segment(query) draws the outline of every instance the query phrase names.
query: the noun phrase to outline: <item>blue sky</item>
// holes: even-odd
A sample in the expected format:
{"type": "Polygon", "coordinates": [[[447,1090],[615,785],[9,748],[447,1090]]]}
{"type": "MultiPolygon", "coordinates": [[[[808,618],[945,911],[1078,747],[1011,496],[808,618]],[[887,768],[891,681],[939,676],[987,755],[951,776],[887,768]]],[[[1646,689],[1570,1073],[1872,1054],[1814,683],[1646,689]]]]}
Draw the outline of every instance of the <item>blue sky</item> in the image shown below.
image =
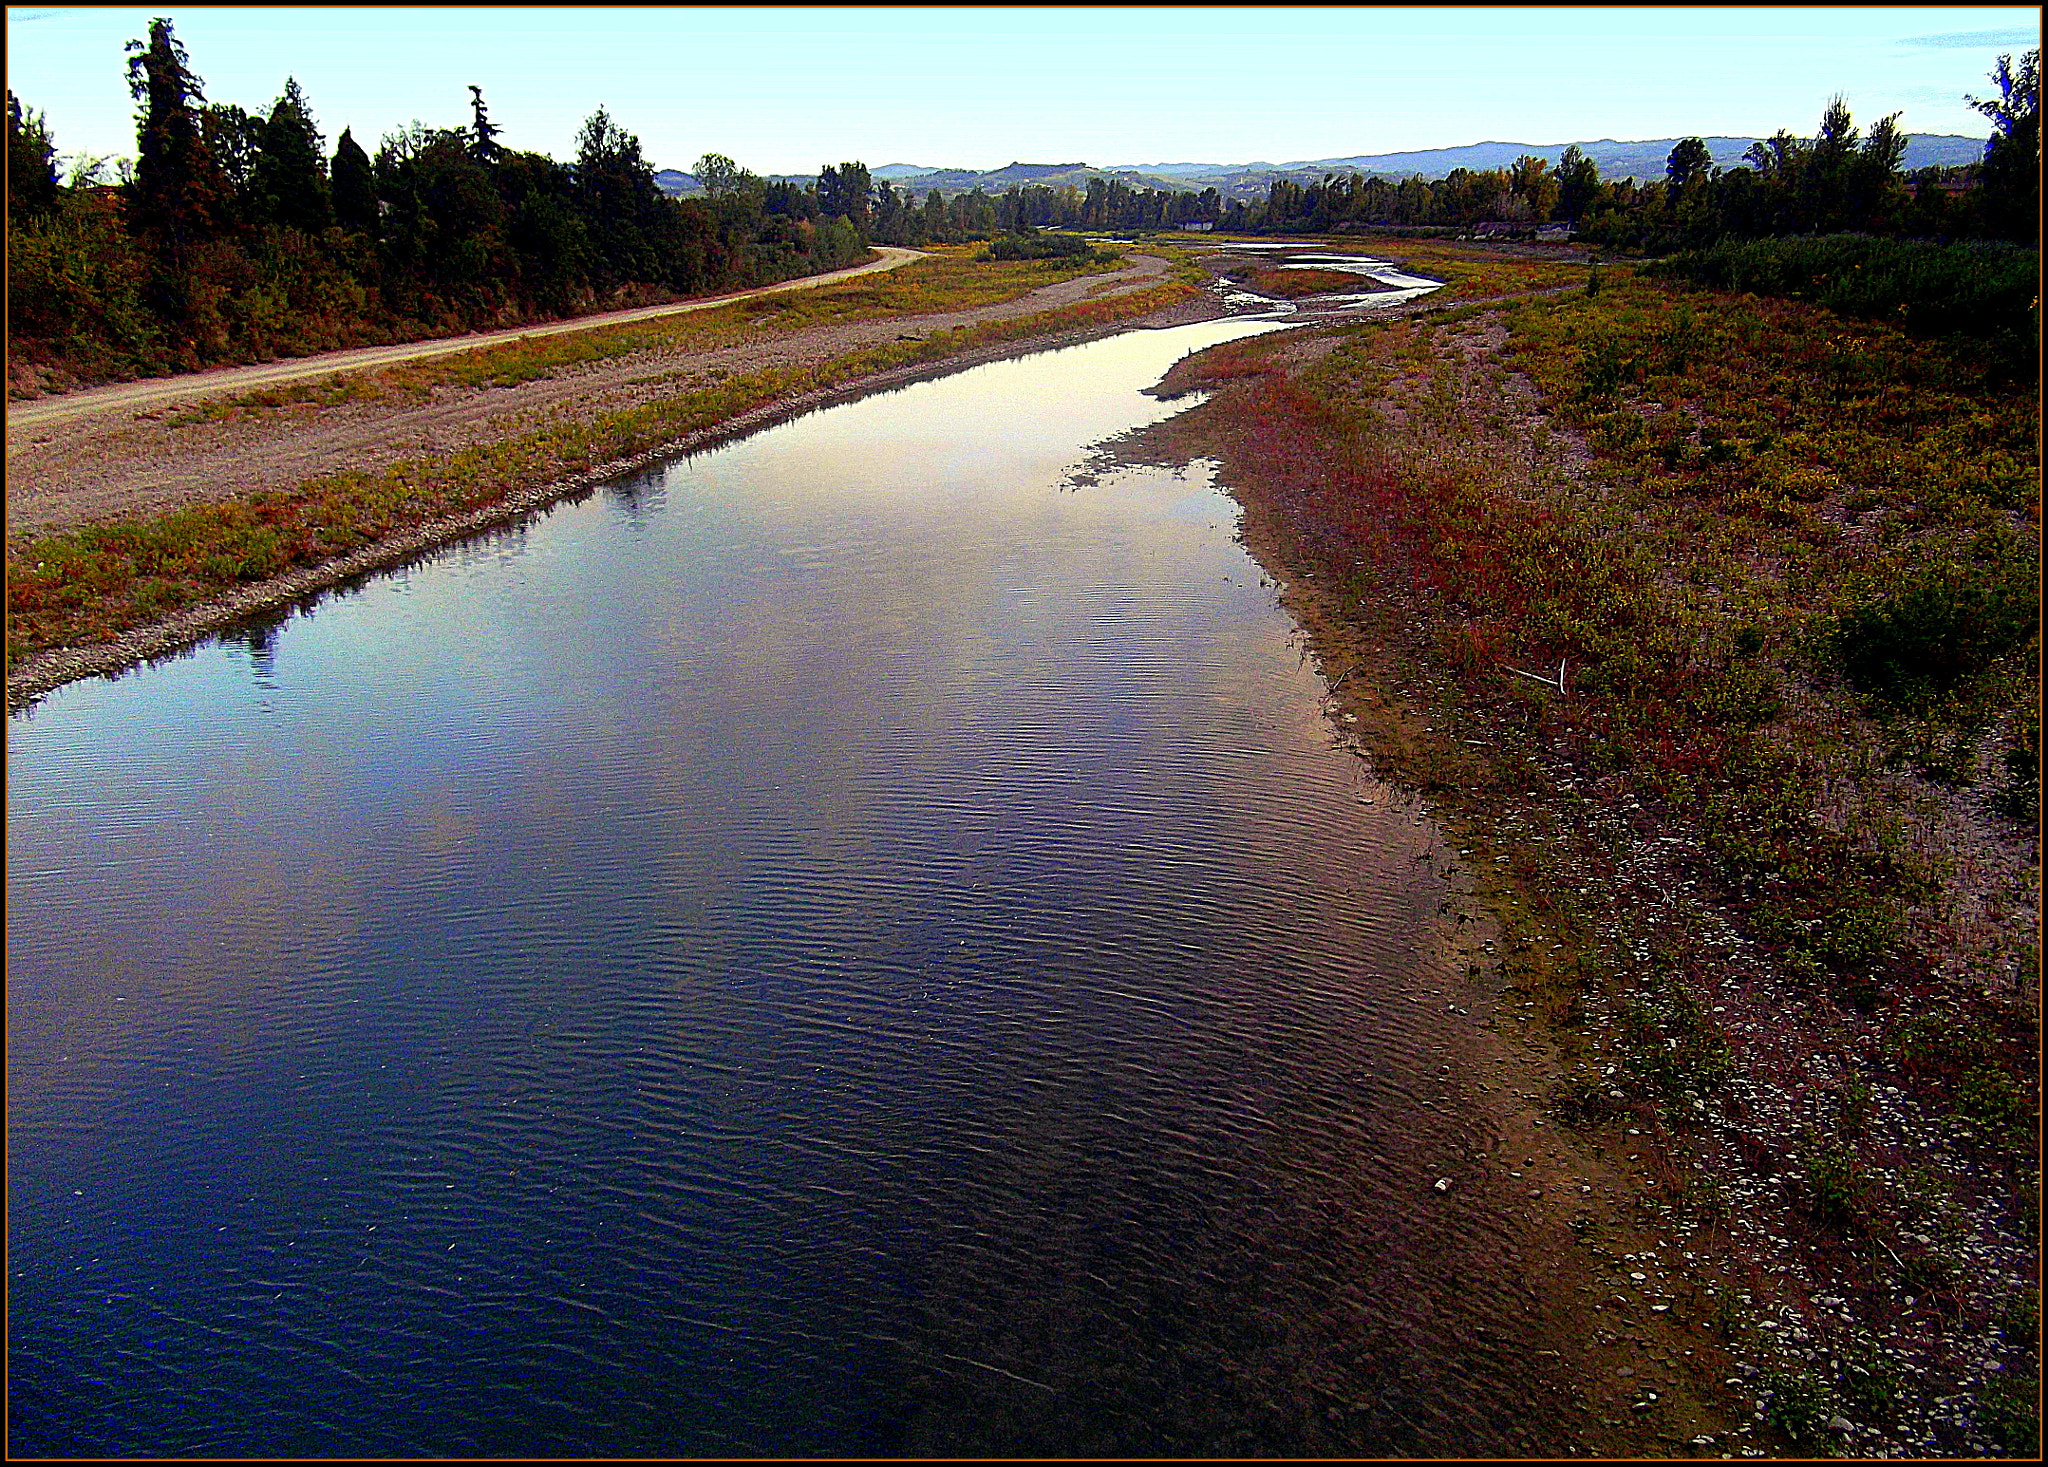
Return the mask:
{"type": "Polygon", "coordinates": [[[415,119],[443,127],[467,124],[469,83],[480,84],[507,145],[571,158],[579,124],[599,105],[636,136],[656,166],[687,167],[705,151],[721,151],[760,173],[805,172],[840,159],[993,169],[1009,162],[1277,162],[1498,141],[1531,142],[1811,132],[1829,98],[1842,93],[1860,124],[1899,110],[1906,131],[1989,135],[1962,95],[1988,93],[1995,56],[2038,45],[2040,10],[2029,7],[1700,8],[773,8],[20,8],[7,7],[8,87],[45,116],[63,153],[132,154],[134,107],[126,91],[124,41],[145,35],[150,15],[168,12],[210,99],[265,110],[291,75],[300,81],[330,146],[345,126],[372,152],[378,137],[415,119]]]}

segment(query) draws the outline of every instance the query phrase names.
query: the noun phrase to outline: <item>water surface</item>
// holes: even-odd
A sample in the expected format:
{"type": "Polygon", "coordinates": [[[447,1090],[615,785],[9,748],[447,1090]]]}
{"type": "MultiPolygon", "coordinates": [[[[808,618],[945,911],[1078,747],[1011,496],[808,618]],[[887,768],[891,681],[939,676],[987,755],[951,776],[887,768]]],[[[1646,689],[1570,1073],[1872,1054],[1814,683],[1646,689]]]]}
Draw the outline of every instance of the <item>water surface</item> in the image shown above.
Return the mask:
{"type": "Polygon", "coordinates": [[[1436,981],[1419,945],[1439,898],[1428,827],[1331,733],[1297,635],[1234,535],[1235,508],[1200,468],[1071,475],[1103,437],[1182,409],[1140,395],[1183,352],[1263,326],[1225,320],[1000,363],[825,411],[616,485],[128,677],[69,685],[9,722],[10,1445],[16,1454],[371,1455],[1453,1450],[1500,1440],[1488,1350],[1443,1320],[1492,1307],[1498,1281],[1452,1267],[1411,1161],[1442,1124],[1419,1106],[1436,981]]]}

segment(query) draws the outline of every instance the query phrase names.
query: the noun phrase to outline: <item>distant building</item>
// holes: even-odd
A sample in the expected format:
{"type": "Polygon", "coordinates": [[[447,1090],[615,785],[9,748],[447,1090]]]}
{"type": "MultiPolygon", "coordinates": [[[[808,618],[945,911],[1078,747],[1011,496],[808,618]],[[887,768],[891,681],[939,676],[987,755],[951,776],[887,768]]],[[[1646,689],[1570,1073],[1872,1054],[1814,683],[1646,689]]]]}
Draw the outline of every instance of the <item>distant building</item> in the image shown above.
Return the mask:
{"type": "Polygon", "coordinates": [[[1190,232],[1208,232],[1213,230],[1215,226],[1213,221],[1190,221],[1179,224],[1179,230],[1190,232]]]}

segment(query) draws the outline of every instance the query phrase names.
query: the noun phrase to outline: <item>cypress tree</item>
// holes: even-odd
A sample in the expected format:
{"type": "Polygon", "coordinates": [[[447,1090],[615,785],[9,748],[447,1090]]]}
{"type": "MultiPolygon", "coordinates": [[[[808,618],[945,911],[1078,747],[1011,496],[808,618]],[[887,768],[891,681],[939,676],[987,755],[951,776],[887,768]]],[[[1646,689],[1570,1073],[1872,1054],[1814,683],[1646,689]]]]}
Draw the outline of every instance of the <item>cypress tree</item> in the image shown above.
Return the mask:
{"type": "Polygon", "coordinates": [[[188,53],[175,40],[170,19],[154,18],[146,41],[128,41],[130,90],[138,104],[138,157],[132,195],[136,225],[158,249],[157,277],[152,292],[163,315],[178,320],[188,313],[195,247],[221,232],[233,209],[233,189],[203,138],[198,104],[204,101],[201,79],[190,70],[188,53]]]}

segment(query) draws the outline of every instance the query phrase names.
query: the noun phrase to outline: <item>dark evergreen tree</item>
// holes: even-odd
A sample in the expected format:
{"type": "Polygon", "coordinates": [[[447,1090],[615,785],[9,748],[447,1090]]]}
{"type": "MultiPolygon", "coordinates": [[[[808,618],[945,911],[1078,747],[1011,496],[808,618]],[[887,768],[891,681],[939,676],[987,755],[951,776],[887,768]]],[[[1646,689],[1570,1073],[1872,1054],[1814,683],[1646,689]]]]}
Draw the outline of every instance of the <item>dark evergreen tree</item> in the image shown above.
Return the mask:
{"type": "Polygon", "coordinates": [[[1800,191],[1802,228],[1822,233],[1851,227],[1850,206],[1860,134],[1842,96],[1833,98],[1823,115],[1818,132],[1806,149],[1805,168],[1800,191]]]}
{"type": "Polygon", "coordinates": [[[54,163],[56,151],[42,113],[26,112],[11,89],[7,95],[8,160],[8,216],[11,224],[48,212],[57,201],[59,187],[54,163]]]}
{"type": "Polygon", "coordinates": [[[865,232],[871,220],[872,181],[869,170],[860,162],[843,162],[836,169],[828,165],[822,167],[818,188],[820,211],[827,217],[847,219],[857,230],[865,232]]]}
{"type": "Polygon", "coordinates": [[[400,274],[433,293],[437,309],[458,301],[464,310],[483,310],[502,300],[517,272],[502,268],[504,205],[488,173],[470,156],[468,131],[415,126],[384,140],[373,168],[379,201],[390,206],[380,217],[380,233],[388,262],[400,274]]]}
{"type": "Polygon", "coordinates": [[[170,290],[181,298],[195,247],[218,232],[232,203],[232,188],[204,140],[198,107],[204,100],[201,79],[190,70],[188,53],[175,39],[170,19],[156,18],[151,21],[148,41],[128,41],[130,93],[141,105],[138,115],[138,155],[133,192],[136,224],[158,243],[170,290]]]}
{"type": "Polygon", "coordinates": [[[317,235],[333,221],[328,181],[323,166],[323,143],[303,94],[295,79],[288,78],[285,92],[274,105],[262,129],[255,165],[255,188],[261,200],[265,221],[317,235]]]}
{"type": "Polygon", "coordinates": [[[486,107],[480,87],[472,84],[468,88],[472,96],[471,154],[478,162],[486,164],[497,162],[503,151],[496,140],[502,130],[489,121],[486,107]]]}
{"type": "Polygon", "coordinates": [[[588,230],[576,207],[574,179],[569,169],[542,154],[501,152],[492,172],[498,191],[512,212],[506,228],[508,241],[520,260],[528,297],[541,309],[558,316],[575,310],[587,286],[592,262],[588,230]]]}
{"type": "Polygon", "coordinates": [[[607,287],[659,278],[660,271],[649,245],[648,228],[666,202],[653,180],[653,171],[643,158],[638,138],[619,127],[602,107],[588,118],[579,133],[575,181],[579,209],[586,222],[593,248],[603,270],[607,287]]]}
{"type": "Polygon", "coordinates": [[[338,141],[330,171],[330,186],[333,211],[337,223],[343,228],[375,236],[377,230],[379,211],[370,160],[345,128],[338,141]]]}

